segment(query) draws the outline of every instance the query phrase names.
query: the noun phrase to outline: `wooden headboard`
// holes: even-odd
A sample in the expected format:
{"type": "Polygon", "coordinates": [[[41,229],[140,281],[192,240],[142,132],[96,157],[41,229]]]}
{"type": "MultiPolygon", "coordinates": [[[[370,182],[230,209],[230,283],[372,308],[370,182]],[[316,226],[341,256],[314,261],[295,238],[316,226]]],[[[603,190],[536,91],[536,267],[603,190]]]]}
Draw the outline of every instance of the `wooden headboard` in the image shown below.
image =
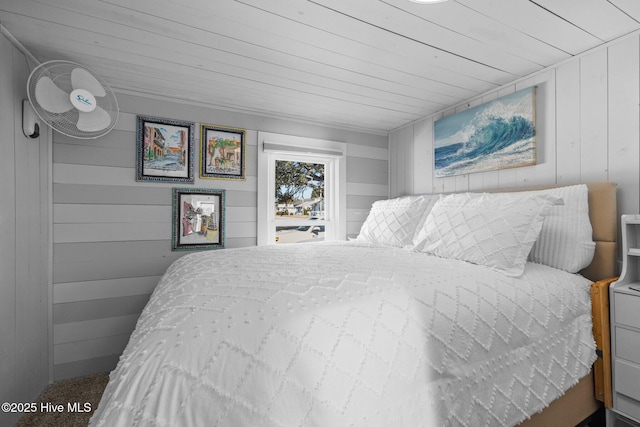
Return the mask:
{"type": "MultiPolygon", "coordinates": [[[[604,279],[613,277],[617,275],[617,254],[616,250],[617,230],[616,184],[612,182],[599,182],[595,183],[587,183],[589,199],[589,213],[593,230],[593,238],[596,243],[596,250],[591,264],[580,272],[585,277],[595,282],[604,279]]],[[[530,191],[561,187],[575,184],[563,184],[561,185],[549,185],[488,190],[482,191],[495,192],[530,191]]]]}
{"type": "Polygon", "coordinates": [[[589,207],[594,239],[596,243],[596,249],[594,257],[590,265],[581,271],[582,275],[593,281],[596,281],[617,276],[617,254],[616,247],[618,214],[617,216],[616,193],[616,184],[611,182],[602,182],[587,184],[589,191],[589,207]]]}

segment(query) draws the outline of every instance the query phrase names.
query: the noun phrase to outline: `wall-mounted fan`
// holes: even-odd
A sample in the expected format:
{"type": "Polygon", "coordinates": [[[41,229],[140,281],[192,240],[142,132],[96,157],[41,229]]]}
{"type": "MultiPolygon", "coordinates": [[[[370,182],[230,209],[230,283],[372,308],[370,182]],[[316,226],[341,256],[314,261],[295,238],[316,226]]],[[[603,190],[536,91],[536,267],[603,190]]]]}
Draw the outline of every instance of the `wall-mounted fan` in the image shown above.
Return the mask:
{"type": "MultiPolygon", "coordinates": [[[[76,138],[90,139],[97,138],[106,134],[115,126],[118,115],[118,105],[115,96],[108,85],[102,78],[81,65],[67,61],[57,60],[43,63],[35,68],[30,74],[27,84],[29,102],[39,117],[55,130],[65,135],[76,138]]],[[[28,113],[23,118],[27,129],[28,113]]]]}

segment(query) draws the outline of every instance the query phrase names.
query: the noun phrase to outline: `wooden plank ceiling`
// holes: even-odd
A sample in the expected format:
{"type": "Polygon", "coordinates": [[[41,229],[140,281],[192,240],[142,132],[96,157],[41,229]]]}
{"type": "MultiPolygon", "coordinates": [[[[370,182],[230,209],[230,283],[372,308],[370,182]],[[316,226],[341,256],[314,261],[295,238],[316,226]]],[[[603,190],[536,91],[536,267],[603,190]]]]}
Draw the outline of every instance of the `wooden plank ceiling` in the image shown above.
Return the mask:
{"type": "Polygon", "coordinates": [[[399,0],[0,0],[0,22],[41,61],[63,59],[81,63],[102,76],[116,92],[163,97],[235,111],[381,133],[387,132],[640,29],[640,0],[452,0],[427,6],[399,0]]]}

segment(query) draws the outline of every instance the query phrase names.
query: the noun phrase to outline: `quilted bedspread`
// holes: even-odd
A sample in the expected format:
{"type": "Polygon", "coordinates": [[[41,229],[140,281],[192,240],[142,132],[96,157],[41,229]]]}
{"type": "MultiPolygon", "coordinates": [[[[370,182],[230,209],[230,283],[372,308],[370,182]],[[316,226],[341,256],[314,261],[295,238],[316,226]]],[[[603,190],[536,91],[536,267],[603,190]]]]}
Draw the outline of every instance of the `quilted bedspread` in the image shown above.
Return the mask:
{"type": "Polygon", "coordinates": [[[589,372],[596,355],[591,329],[589,282],[580,276],[529,262],[523,277],[511,278],[483,267],[396,248],[344,242],[245,248],[189,254],[174,262],[161,280],[141,316],[90,424],[94,426],[226,426],[230,427],[261,426],[507,426],[514,425],[548,405],[589,372]]]}

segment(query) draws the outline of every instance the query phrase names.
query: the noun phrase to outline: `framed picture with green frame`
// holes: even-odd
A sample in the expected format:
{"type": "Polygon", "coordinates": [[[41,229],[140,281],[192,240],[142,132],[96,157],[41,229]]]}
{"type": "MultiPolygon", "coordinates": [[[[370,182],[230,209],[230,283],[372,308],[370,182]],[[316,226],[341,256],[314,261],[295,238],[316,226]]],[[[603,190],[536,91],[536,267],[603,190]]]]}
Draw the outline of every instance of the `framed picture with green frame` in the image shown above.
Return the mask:
{"type": "Polygon", "coordinates": [[[196,250],[221,249],[225,247],[225,190],[198,188],[173,188],[172,195],[172,250],[196,250]]]}

